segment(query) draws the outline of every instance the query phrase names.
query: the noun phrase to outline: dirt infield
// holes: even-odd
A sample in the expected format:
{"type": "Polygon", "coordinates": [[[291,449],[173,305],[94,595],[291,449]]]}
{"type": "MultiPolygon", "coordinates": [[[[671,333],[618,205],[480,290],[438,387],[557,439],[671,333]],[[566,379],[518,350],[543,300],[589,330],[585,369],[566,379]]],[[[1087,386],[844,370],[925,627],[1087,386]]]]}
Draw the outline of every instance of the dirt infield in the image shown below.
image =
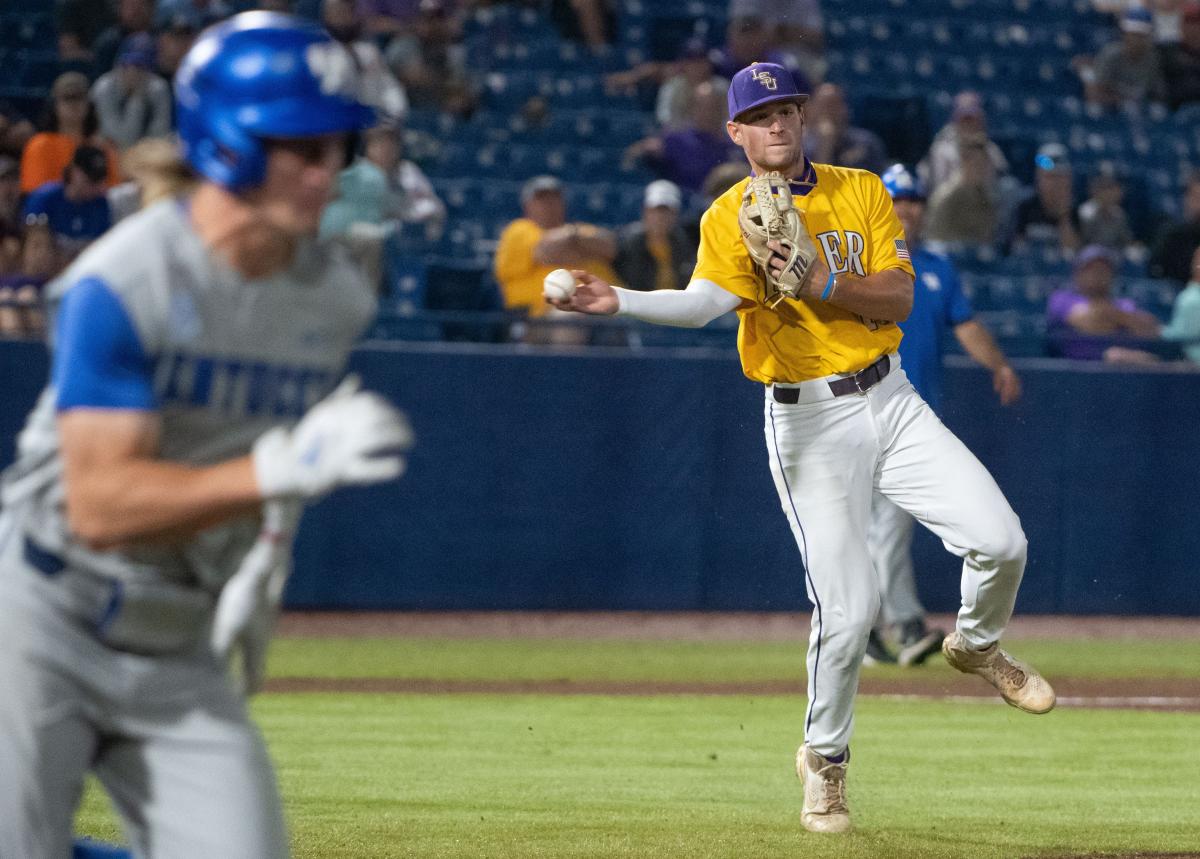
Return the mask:
{"type": "MultiPolygon", "coordinates": [[[[796,613],[596,613],[468,612],[464,613],[290,613],[281,618],[280,635],[300,637],[565,638],[580,639],[772,641],[805,641],[809,615],[796,613]]],[[[273,692],[346,692],[427,694],[804,695],[799,682],[695,683],[589,681],[461,681],[387,678],[347,679],[297,677],[270,680],[266,688],[273,692]]],[[[1104,680],[1058,677],[1053,679],[1061,706],[1200,712],[1200,680],[1180,679],[1126,678],[1104,680]]],[[[1063,617],[1032,616],[1014,619],[1008,639],[1046,637],[1179,640],[1200,638],[1200,618],[1063,617]]],[[[909,677],[865,677],[860,688],[860,694],[903,698],[990,699],[1000,704],[991,688],[976,678],[914,673],[909,677]]],[[[931,617],[932,624],[952,629],[953,616],[931,617]]]]}
{"type": "MultiPolygon", "coordinates": [[[[329,637],[425,637],[474,638],[502,637],[657,640],[802,641],[808,637],[809,617],[808,613],[700,612],[398,612],[394,613],[292,612],[282,616],[279,631],[282,636],[329,637]]],[[[1005,640],[1027,638],[1200,639],[1200,618],[1099,616],[1093,617],[1035,615],[1014,617],[1005,640]]],[[[952,615],[933,615],[929,620],[931,625],[949,630],[955,623],[952,615]]]]}

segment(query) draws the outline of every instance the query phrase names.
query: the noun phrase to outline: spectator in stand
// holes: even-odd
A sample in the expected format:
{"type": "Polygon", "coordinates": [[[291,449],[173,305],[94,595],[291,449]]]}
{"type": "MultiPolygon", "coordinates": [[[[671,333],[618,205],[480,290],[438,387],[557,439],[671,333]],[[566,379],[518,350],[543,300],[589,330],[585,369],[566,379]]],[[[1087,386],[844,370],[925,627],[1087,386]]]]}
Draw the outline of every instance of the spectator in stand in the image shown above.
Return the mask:
{"type": "Polygon", "coordinates": [[[360,156],[339,174],[334,195],[322,214],[320,232],[322,237],[345,236],[360,229],[359,225],[366,225],[378,235],[384,221],[388,195],[387,178],[382,169],[365,157],[360,156]]]}
{"type": "Polygon", "coordinates": [[[59,76],[52,85],[50,102],[43,124],[43,130],[30,139],[23,152],[21,162],[21,191],[28,194],[46,183],[60,181],[78,146],[85,143],[103,148],[108,154],[108,185],[114,185],[120,179],[116,155],[98,134],[99,125],[95,109],[89,100],[89,83],[85,76],[77,72],[68,72],[59,76]]]}
{"type": "Polygon", "coordinates": [[[56,0],[56,18],[58,37],[58,53],[60,60],[94,62],[93,46],[103,31],[115,23],[111,3],[92,0],[56,0]]]}
{"type": "Polygon", "coordinates": [[[419,14],[420,0],[358,0],[356,12],[363,24],[364,33],[370,38],[385,42],[397,35],[404,33],[419,14]]]}
{"type": "Polygon", "coordinates": [[[339,175],[337,196],[326,208],[322,219],[321,232],[325,235],[347,235],[359,224],[385,225],[385,231],[391,232],[400,224],[415,224],[421,229],[426,239],[432,241],[440,238],[446,221],[446,207],[437,195],[428,179],[416,164],[403,158],[403,129],[387,122],[364,133],[363,154],[339,175]]]}
{"type": "Polygon", "coordinates": [[[169,83],[173,83],[175,75],[183,58],[194,43],[196,37],[203,28],[203,19],[197,11],[189,7],[185,7],[168,15],[157,16],[156,37],[156,72],[169,83]]]}
{"type": "Polygon", "coordinates": [[[715,73],[712,58],[714,52],[708,50],[704,37],[694,36],[686,41],[676,59],[670,62],[645,61],[632,69],[607,75],[604,82],[610,92],[634,95],[638,85],[648,80],[658,86],[655,102],[655,120],[662,130],[672,130],[686,126],[690,120],[691,97],[697,85],[708,82],[723,93],[728,91],[729,81],[715,73]]]}
{"type": "Polygon", "coordinates": [[[1021,202],[1017,207],[1011,245],[1020,248],[1028,244],[1059,246],[1069,258],[1082,246],[1078,213],[1074,202],[1073,171],[1067,148],[1060,143],[1049,143],[1040,148],[1035,158],[1035,189],[1033,195],[1021,202]]]}
{"type": "Polygon", "coordinates": [[[562,182],[553,176],[538,176],[525,183],[519,195],[524,216],[508,224],[501,233],[494,260],[494,271],[506,309],[525,310],[532,317],[542,316],[550,309],[543,297],[543,278],[555,268],[585,269],[607,280],[618,280],[611,266],[617,251],[617,241],[611,231],[587,224],[567,222],[562,182]]]}
{"type": "Polygon", "coordinates": [[[1123,15],[1132,8],[1144,8],[1149,11],[1152,19],[1152,30],[1153,42],[1157,45],[1164,45],[1178,42],[1180,38],[1182,8],[1184,4],[1183,0],[1092,0],[1092,6],[1096,11],[1113,17],[1114,24],[1119,24],[1123,15]]]}
{"type": "Polygon", "coordinates": [[[1086,245],[1103,245],[1121,254],[1136,241],[1127,215],[1122,206],[1124,191],[1123,186],[1111,164],[1102,164],[1089,181],[1089,198],[1082,203],[1078,210],[1081,241],[1086,245]]]}
{"type": "Polygon", "coordinates": [[[781,48],[775,40],[775,29],[767,24],[762,17],[753,16],[730,19],[726,31],[726,45],[713,54],[713,63],[715,74],[729,81],[740,69],[757,62],[776,63],[790,70],[800,93],[812,93],[810,80],[798,63],[796,57],[781,48]]]}
{"type": "Polygon", "coordinates": [[[181,196],[190,192],[196,185],[195,175],[181,158],[174,141],[163,138],[146,138],[122,154],[122,169],[127,181],[108,190],[107,195],[114,223],[162,199],[181,196]]]}
{"type": "Polygon", "coordinates": [[[1088,245],[1079,252],[1073,264],[1073,281],[1070,288],[1053,292],[1047,303],[1047,329],[1052,349],[1063,357],[1085,360],[1121,360],[1132,352],[1121,345],[1124,340],[1157,338],[1160,325],[1153,315],[1138,308],[1131,298],[1114,298],[1114,282],[1120,258],[1110,249],[1101,245],[1088,245]]]}
{"type": "Polygon", "coordinates": [[[86,67],[90,69],[94,67],[95,59],[91,46],[99,33],[92,32],[93,38],[88,38],[87,32],[77,20],[71,20],[63,21],[60,16],[57,33],[57,57],[61,64],[73,66],[78,65],[86,67]]]}
{"type": "Polygon", "coordinates": [[[20,111],[6,101],[0,99],[0,155],[6,155],[19,160],[24,149],[28,142],[35,134],[35,126],[20,111]]]}
{"type": "Polygon", "coordinates": [[[829,82],[819,85],[806,106],[806,130],[803,151],[815,162],[862,169],[879,174],[887,165],[887,154],[882,140],[872,131],[850,125],[850,112],[841,87],[829,82]]]}
{"type": "Polygon", "coordinates": [[[1161,331],[1162,339],[1179,343],[1182,347],[1184,355],[1193,363],[1200,364],[1200,245],[1192,253],[1190,279],[1186,286],[1175,299],[1171,320],[1161,331]]]}
{"type": "Polygon", "coordinates": [[[42,291],[46,283],[62,269],[62,261],[52,233],[45,224],[35,223],[26,227],[19,251],[20,265],[16,273],[0,278],[0,334],[9,337],[40,337],[44,331],[44,317],[42,309],[42,291]]]}
{"type": "Polygon", "coordinates": [[[21,233],[15,226],[4,222],[0,222],[0,276],[5,276],[16,273],[19,269],[21,256],[21,233]]]}
{"type": "Polygon", "coordinates": [[[112,69],[122,44],[127,37],[137,33],[151,33],[155,14],[155,0],[117,0],[117,22],[100,33],[92,47],[96,72],[101,74],[112,69]]]}
{"type": "Polygon", "coordinates": [[[988,154],[988,140],[983,135],[958,137],[959,162],[956,172],[949,180],[941,184],[930,198],[925,233],[930,242],[987,246],[995,243],[998,221],[998,208],[995,170],[988,154]]]}
{"type": "Polygon", "coordinates": [[[696,36],[686,43],[677,62],[670,67],[656,98],[655,118],[662,129],[673,130],[687,126],[691,111],[691,98],[697,86],[707,83],[724,98],[728,90],[729,81],[715,73],[714,67],[704,40],[696,36]]]}
{"type": "Polygon", "coordinates": [[[1161,102],[1165,100],[1166,91],[1153,41],[1153,22],[1151,14],[1143,7],[1132,7],[1122,15],[1120,23],[1121,38],[1103,47],[1092,63],[1077,63],[1085,91],[1085,97],[1089,103],[1107,109],[1122,107],[1137,110],[1148,102],[1161,102]]]}
{"type": "Polygon", "coordinates": [[[1200,102],[1200,2],[1190,2],[1184,7],[1181,17],[1181,40],[1177,43],[1159,47],[1160,62],[1166,89],[1166,103],[1172,111],[1183,105],[1200,102]]]}
{"type": "Polygon", "coordinates": [[[230,17],[235,11],[234,4],[225,0],[157,0],[159,13],[166,17],[170,17],[189,10],[198,14],[205,26],[230,17]]]}
{"type": "Polygon", "coordinates": [[[756,18],[763,21],[770,30],[770,41],[792,57],[809,81],[820,83],[824,78],[828,66],[824,55],[825,41],[822,11],[818,0],[729,0],[728,19],[756,18]]]}
{"type": "Polygon", "coordinates": [[[1167,224],[1161,228],[1154,242],[1148,265],[1150,276],[1157,278],[1165,278],[1182,283],[1190,280],[1192,252],[1200,243],[1200,171],[1189,175],[1182,200],[1182,219],[1167,224]]]}
{"type": "Polygon", "coordinates": [[[325,208],[321,219],[320,234],[323,239],[336,238],[349,250],[352,257],[370,282],[378,288],[382,286],[383,256],[385,241],[395,230],[395,222],[388,222],[389,189],[387,177],[382,168],[364,156],[360,156],[339,174],[333,199],[325,208]]]}
{"type": "Polygon", "coordinates": [[[259,10],[292,14],[293,12],[293,5],[292,0],[259,0],[254,7],[259,10]]]}
{"type": "Polygon", "coordinates": [[[0,228],[4,228],[10,232],[19,232],[19,226],[22,221],[20,199],[19,165],[14,159],[6,155],[0,155],[0,228]]]}
{"type": "Polygon", "coordinates": [[[962,137],[977,140],[981,135],[985,140],[987,155],[992,166],[994,175],[998,177],[1008,173],[1008,163],[998,145],[987,138],[987,120],[981,96],[975,91],[961,91],[955,96],[950,121],[937,132],[926,156],[918,165],[918,174],[927,192],[933,195],[939,187],[954,175],[959,165],[960,151],[959,142],[962,137]]]}
{"type": "Polygon", "coordinates": [[[112,214],[106,195],[106,183],[108,170],[107,155],[102,149],[88,145],[82,145],[77,148],[61,182],[47,183],[28,196],[25,203],[26,223],[45,223],[54,235],[60,251],[67,260],[73,258],[89,243],[104,233],[112,225],[112,214]]]}
{"type": "Polygon", "coordinates": [[[729,161],[745,161],[740,149],[733,143],[725,129],[725,98],[719,89],[706,82],[695,87],[692,93],[690,122],[686,127],[647,138],[633,144],[625,151],[625,162],[628,167],[643,160],[663,178],[691,191],[700,191],[705,178],[716,166],[729,161]]]}
{"type": "Polygon", "coordinates": [[[155,38],[146,32],[128,36],[122,44],[114,68],[100,77],[91,89],[91,99],[96,109],[101,133],[122,151],[146,137],[164,137],[171,131],[173,93],[167,82],[156,74],[155,38]]]}
{"type": "Polygon", "coordinates": [[[386,219],[420,227],[427,240],[435,241],[441,237],[445,226],[447,211],[444,202],[440,199],[426,175],[415,162],[404,158],[404,135],[402,126],[384,123],[367,132],[364,137],[364,159],[379,168],[385,178],[388,195],[385,201],[384,214],[386,219]]]}
{"type": "Polygon", "coordinates": [[[626,287],[641,291],[661,289],[685,289],[690,279],[696,260],[697,245],[690,241],[679,219],[683,196],[678,186],[666,180],[655,180],[646,187],[641,220],[627,226],[621,233],[614,268],[626,287]]]}
{"type": "Polygon", "coordinates": [[[473,112],[477,100],[466,62],[466,50],[461,41],[462,34],[459,20],[451,14],[445,0],[422,0],[418,13],[408,31],[396,35],[386,49],[385,60],[404,88],[412,107],[442,111],[466,118],[473,112]]]}
{"type": "Polygon", "coordinates": [[[331,35],[350,50],[356,62],[365,102],[376,108],[385,119],[401,120],[408,113],[408,101],[405,91],[389,69],[379,49],[375,43],[364,37],[364,27],[358,11],[353,0],[324,0],[322,6],[322,22],[331,35]]]}
{"type": "Polygon", "coordinates": [[[593,53],[602,54],[613,41],[617,30],[616,10],[612,0],[548,0],[550,18],[566,40],[583,42],[593,53]]]}

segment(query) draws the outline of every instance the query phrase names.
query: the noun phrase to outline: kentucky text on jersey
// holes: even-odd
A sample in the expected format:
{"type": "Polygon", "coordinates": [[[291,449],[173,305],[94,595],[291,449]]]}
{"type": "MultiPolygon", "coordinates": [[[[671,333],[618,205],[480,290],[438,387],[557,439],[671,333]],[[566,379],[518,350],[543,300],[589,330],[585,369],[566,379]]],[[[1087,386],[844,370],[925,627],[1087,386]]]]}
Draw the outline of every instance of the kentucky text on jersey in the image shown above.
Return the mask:
{"type": "Polygon", "coordinates": [[[212,409],[229,416],[248,416],[269,415],[298,418],[332,386],[335,376],[327,369],[297,367],[206,356],[173,355],[158,363],[154,389],[161,406],[168,407],[178,404],[212,409]]]}

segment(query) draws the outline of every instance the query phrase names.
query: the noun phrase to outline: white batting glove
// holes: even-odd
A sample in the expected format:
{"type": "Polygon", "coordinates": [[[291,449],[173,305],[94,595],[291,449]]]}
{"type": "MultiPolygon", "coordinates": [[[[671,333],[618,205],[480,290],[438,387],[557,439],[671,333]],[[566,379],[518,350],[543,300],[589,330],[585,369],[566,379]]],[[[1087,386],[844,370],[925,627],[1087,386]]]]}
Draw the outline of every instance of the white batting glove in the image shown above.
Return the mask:
{"type": "Polygon", "coordinates": [[[265,433],[255,442],[252,453],[256,479],[263,498],[294,496],[317,498],[340,486],[372,484],[400,477],[406,466],[404,454],[412,445],[414,438],[407,418],[379,395],[359,390],[358,376],[349,376],[338,388],[307,412],[292,430],[277,427],[265,433]]]}
{"type": "Polygon", "coordinates": [[[243,662],[242,679],[246,694],[252,694],[260,689],[265,676],[266,653],[285,584],[291,569],[291,551],[295,529],[303,510],[302,502],[294,500],[268,502],[264,507],[262,530],[235,573],[226,583],[218,598],[210,640],[211,648],[219,660],[227,662],[234,648],[239,646],[243,662]]]}

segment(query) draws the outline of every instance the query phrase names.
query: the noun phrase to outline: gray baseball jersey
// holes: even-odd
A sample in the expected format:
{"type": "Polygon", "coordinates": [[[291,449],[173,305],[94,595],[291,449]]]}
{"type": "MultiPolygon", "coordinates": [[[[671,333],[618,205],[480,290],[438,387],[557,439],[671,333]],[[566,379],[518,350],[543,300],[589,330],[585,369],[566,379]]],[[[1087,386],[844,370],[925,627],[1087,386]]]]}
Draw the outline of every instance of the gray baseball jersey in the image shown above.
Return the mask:
{"type": "Polygon", "coordinates": [[[370,286],[338,246],[302,244],[289,271],[260,281],[246,281],[206,248],[192,228],[185,204],[172,199],[124,221],[81,256],[47,291],[53,321],[51,378],[19,439],[17,462],[4,474],[0,542],[0,602],[13,620],[0,626],[0,858],[68,856],[72,817],[86,769],[94,769],[123,813],[135,851],[162,856],[274,857],[287,854],[278,796],[262,742],[206,642],[216,595],[255,539],[257,524],[252,518],[213,527],[183,545],[96,551],[73,538],[67,525],[56,414],[71,408],[138,409],[161,415],[160,458],[202,466],[246,454],[258,436],[273,425],[294,421],[329,390],[342,373],[349,351],[375,310],[370,286]]]}
{"type": "MultiPolygon", "coordinates": [[[[179,201],[167,201],[124,221],[47,289],[52,315],[66,292],[80,286],[107,293],[108,302],[89,302],[89,325],[130,326],[143,355],[137,356],[149,398],[129,405],[157,410],[162,415],[161,458],[192,464],[210,464],[247,453],[255,439],[271,425],[297,418],[329,390],[343,369],[348,351],[373,313],[375,302],[363,277],[337,246],[304,245],[290,272],[261,281],[247,283],[201,245],[179,201]]],[[[72,542],[65,524],[55,418],[59,406],[121,407],[129,393],[102,379],[79,391],[58,391],[52,379],[20,436],[17,463],[4,474],[3,503],[44,548],[75,566],[127,581],[151,577],[215,590],[232,571],[229,558],[244,555],[254,530],[239,522],[212,529],[187,546],[97,553],[72,542]]],[[[77,347],[64,361],[87,358],[77,347]]],[[[71,371],[60,362],[58,376],[71,371]]]]}

